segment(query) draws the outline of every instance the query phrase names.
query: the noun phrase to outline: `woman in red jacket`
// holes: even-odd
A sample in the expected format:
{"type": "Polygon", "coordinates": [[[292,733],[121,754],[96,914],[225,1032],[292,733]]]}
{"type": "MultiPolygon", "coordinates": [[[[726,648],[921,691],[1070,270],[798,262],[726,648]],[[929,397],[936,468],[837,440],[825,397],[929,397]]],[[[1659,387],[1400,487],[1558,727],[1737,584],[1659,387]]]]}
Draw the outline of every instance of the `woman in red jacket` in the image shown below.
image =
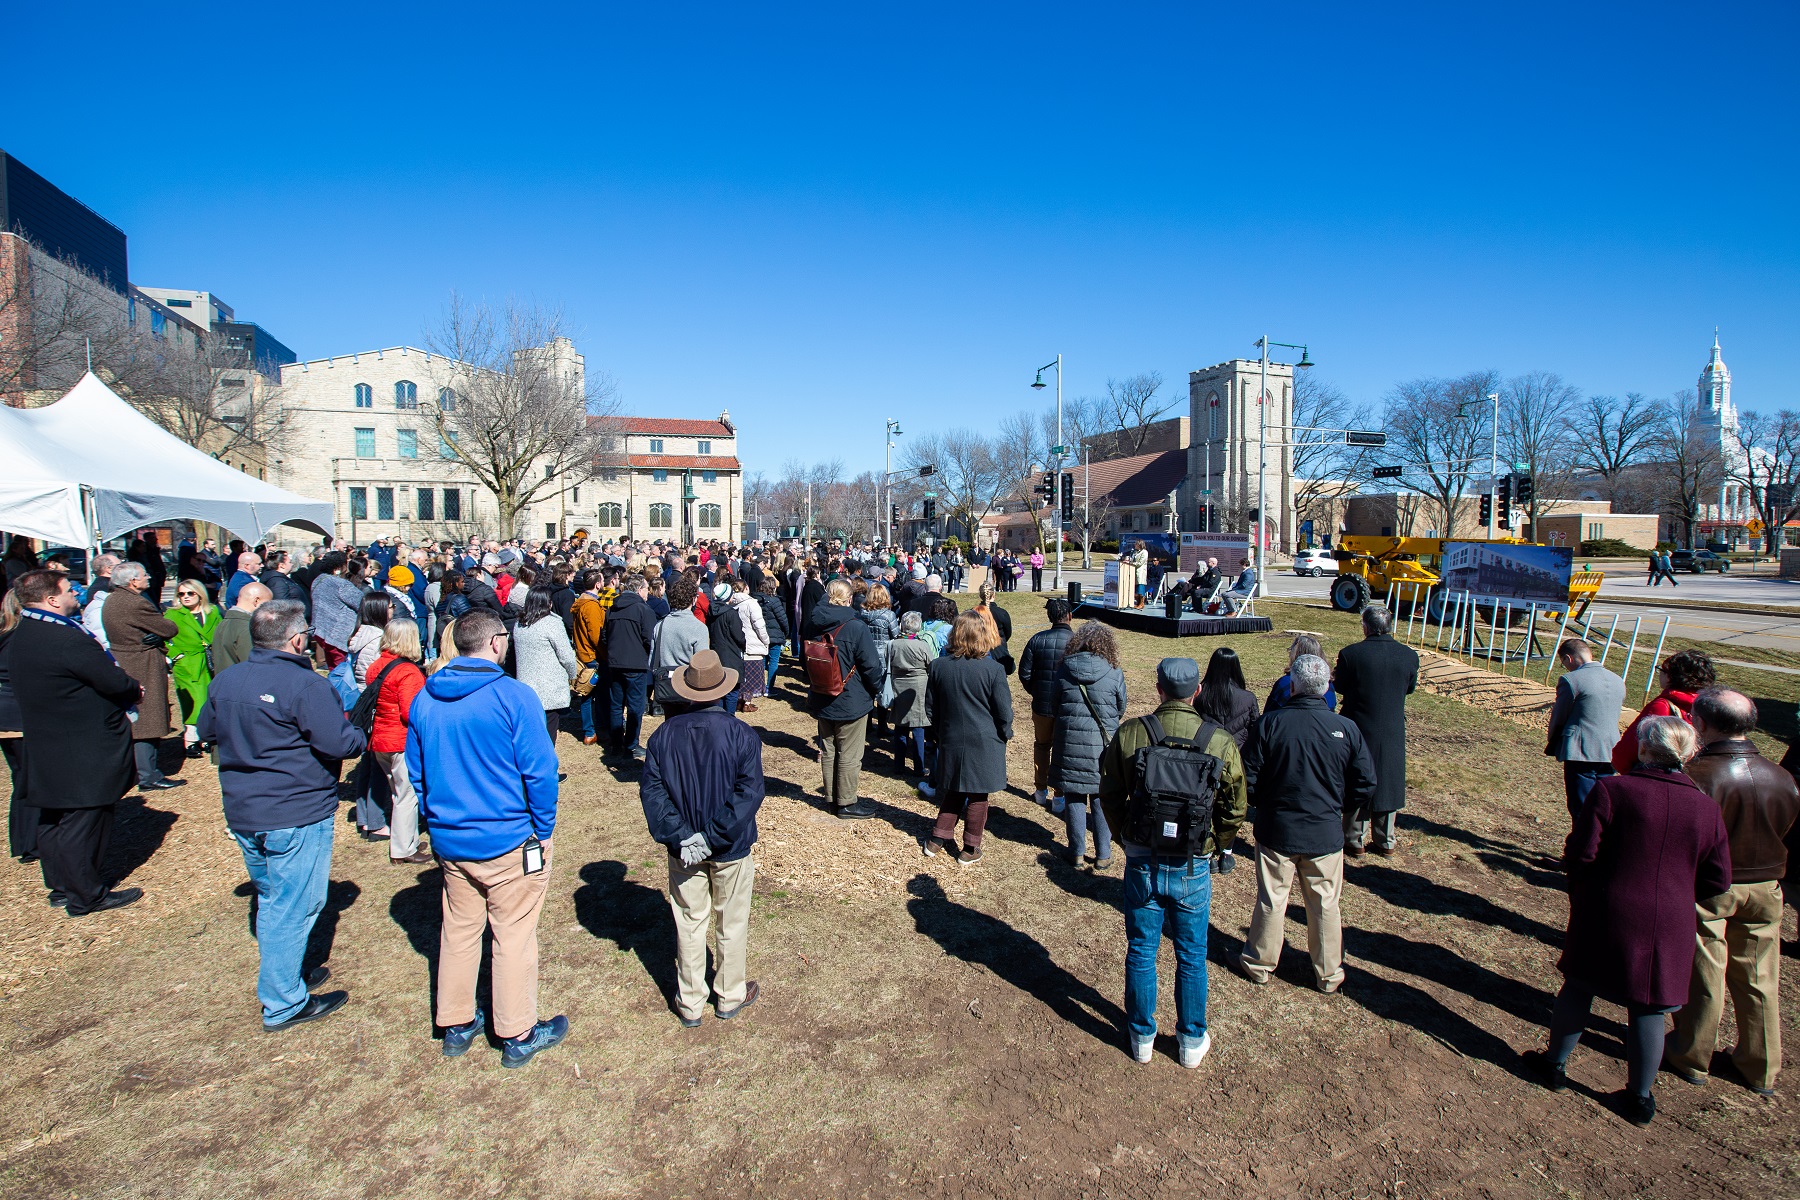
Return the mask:
{"type": "Polygon", "coordinates": [[[1675,716],[1691,722],[1691,709],[1697,694],[1717,681],[1710,657],[1697,650],[1685,650],[1669,657],[1658,669],[1661,692],[1640,711],[1615,747],[1612,756],[1612,765],[1618,774],[1628,773],[1638,762],[1638,726],[1646,717],[1675,716]]]}
{"type": "Polygon", "coordinates": [[[416,621],[391,621],[383,632],[380,656],[369,666],[367,687],[379,687],[369,745],[390,785],[392,808],[389,822],[390,862],[419,865],[432,861],[432,856],[419,845],[418,805],[405,759],[409,712],[426,679],[420,664],[421,650],[416,621]]]}

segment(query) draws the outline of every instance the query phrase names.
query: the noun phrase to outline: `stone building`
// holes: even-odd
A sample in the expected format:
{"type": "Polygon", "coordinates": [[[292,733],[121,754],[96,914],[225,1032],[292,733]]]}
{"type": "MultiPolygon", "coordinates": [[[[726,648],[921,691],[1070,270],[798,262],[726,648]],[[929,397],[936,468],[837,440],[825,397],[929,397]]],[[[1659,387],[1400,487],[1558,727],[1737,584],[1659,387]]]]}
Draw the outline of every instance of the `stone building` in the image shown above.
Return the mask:
{"type": "MultiPolygon", "coordinates": [[[[742,491],[735,430],[726,413],[712,421],[621,417],[623,464],[606,467],[590,478],[558,480],[520,510],[514,530],[500,531],[497,499],[439,442],[433,409],[454,406],[470,367],[416,347],[395,347],[280,365],[279,402],[285,417],[278,445],[268,450],[270,480],[296,493],[333,500],[338,534],[364,544],[380,536],[422,540],[462,540],[474,535],[556,539],[580,532],[601,537],[736,539],[742,523],[742,491]]],[[[585,376],[585,360],[565,338],[546,348],[568,371],[585,376]]]]}
{"type": "Polygon", "coordinates": [[[1258,461],[1266,465],[1265,545],[1287,547],[1295,543],[1292,482],[1292,451],[1286,445],[1293,407],[1293,367],[1270,361],[1267,374],[1266,437],[1262,429],[1264,408],[1258,405],[1261,360],[1235,359],[1189,373],[1190,405],[1186,480],[1179,497],[1181,529],[1248,532],[1258,501],[1258,461]],[[1266,447],[1259,461],[1259,436],[1266,447]],[[1210,505],[1210,515],[1201,506],[1210,505]]]}

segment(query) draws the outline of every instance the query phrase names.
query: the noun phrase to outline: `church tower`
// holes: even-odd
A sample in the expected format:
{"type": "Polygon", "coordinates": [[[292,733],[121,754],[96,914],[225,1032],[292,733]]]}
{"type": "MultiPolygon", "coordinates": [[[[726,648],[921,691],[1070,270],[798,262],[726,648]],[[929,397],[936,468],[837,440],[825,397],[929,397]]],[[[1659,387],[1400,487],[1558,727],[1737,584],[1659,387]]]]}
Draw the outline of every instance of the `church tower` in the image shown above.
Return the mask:
{"type": "Polygon", "coordinates": [[[1718,332],[1715,328],[1715,341],[1711,351],[1710,361],[1700,374],[1698,385],[1699,402],[1714,424],[1719,425],[1722,432],[1737,429],[1737,414],[1731,398],[1731,375],[1722,358],[1718,332]]]}
{"type": "Polygon", "coordinates": [[[1717,431],[1724,469],[1716,506],[1709,515],[1712,519],[1727,525],[1740,523],[1753,514],[1749,489],[1740,484],[1744,474],[1742,448],[1736,437],[1738,416],[1731,394],[1731,374],[1723,361],[1718,332],[1715,328],[1715,340],[1708,363],[1699,376],[1697,391],[1701,414],[1706,423],[1717,431]]]}

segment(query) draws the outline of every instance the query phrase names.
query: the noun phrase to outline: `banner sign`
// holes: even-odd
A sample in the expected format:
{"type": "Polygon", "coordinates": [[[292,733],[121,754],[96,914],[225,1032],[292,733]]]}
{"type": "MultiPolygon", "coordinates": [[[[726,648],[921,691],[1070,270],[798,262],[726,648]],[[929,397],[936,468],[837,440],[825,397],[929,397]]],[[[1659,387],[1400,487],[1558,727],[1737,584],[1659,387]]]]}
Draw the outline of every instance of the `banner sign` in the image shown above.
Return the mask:
{"type": "Polygon", "coordinates": [[[1467,591],[1479,597],[1492,597],[1561,608],[1569,602],[1573,549],[1564,547],[1474,542],[1446,542],[1442,559],[1444,587],[1454,591],[1467,591]]]}
{"type": "Polygon", "coordinates": [[[1103,604],[1108,607],[1119,608],[1120,563],[1115,560],[1107,562],[1104,566],[1102,597],[1103,604]]]}
{"type": "Polygon", "coordinates": [[[1229,576],[1236,576],[1250,547],[1248,535],[1234,534],[1182,533],[1181,537],[1179,567],[1184,576],[1191,575],[1198,567],[1201,560],[1210,557],[1218,559],[1220,571],[1229,576]]]}

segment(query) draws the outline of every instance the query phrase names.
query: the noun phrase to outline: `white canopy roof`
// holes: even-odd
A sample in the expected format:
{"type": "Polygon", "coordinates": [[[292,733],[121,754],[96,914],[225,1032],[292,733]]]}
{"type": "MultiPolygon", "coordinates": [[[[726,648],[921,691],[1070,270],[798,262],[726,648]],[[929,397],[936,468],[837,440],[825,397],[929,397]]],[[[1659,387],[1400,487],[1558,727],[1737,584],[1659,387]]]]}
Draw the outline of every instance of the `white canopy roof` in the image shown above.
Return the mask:
{"type": "Polygon", "coordinates": [[[217,524],[247,541],[255,541],[276,525],[289,524],[328,534],[334,523],[333,503],[306,499],[240,472],[176,438],[122,400],[91,372],[57,403],[33,410],[0,406],[0,528],[68,546],[89,546],[92,532],[102,541],[142,526],[180,518],[217,524]],[[92,495],[92,529],[81,498],[84,488],[92,495]]]}

